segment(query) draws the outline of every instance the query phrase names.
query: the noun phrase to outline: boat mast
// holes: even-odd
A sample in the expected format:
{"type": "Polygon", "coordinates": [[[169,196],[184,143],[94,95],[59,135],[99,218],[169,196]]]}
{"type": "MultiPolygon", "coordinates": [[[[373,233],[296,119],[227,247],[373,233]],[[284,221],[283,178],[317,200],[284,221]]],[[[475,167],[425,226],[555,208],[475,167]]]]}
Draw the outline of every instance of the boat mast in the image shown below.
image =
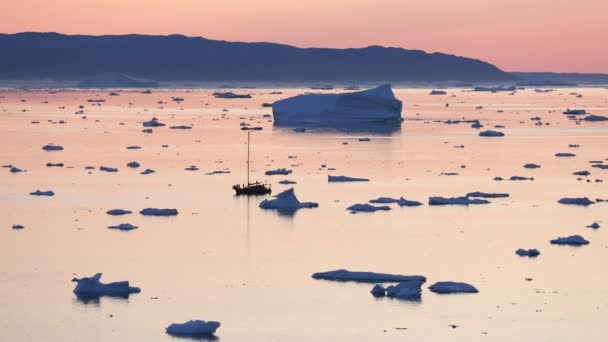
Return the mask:
{"type": "Polygon", "coordinates": [[[248,136],[248,140],[247,159],[247,185],[251,184],[250,183],[250,132],[247,132],[248,136]]]}

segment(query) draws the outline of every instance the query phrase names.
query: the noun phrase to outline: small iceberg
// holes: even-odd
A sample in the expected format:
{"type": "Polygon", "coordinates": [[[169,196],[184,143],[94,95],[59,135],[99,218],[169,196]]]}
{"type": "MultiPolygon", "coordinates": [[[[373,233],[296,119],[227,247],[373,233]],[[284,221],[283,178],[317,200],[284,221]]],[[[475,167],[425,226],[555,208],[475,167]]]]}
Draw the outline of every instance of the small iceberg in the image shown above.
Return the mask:
{"type": "Polygon", "coordinates": [[[138,162],[132,161],[134,162],[130,162],[126,165],[131,168],[136,168],[140,167],[140,164],[138,162]]]}
{"type": "Polygon", "coordinates": [[[484,137],[503,137],[505,134],[503,132],[488,130],[487,130],[479,133],[479,136],[484,137]]]}
{"type": "Polygon", "coordinates": [[[424,276],[416,275],[402,275],[368,272],[349,271],[344,269],[341,269],[332,271],[313,273],[312,278],[316,279],[345,282],[350,281],[368,283],[402,282],[426,282],[426,278],[424,276]]]}
{"type": "Polygon", "coordinates": [[[588,245],[589,241],[585,240],[582,236],[578,235],[572,235],[574,236],[564,237],[559,237],[556,239],[550,240],[550,244],[564,245],[577,246],[588,245]]]}
{"type": "Polygon", "coordinates": [[[132,225],[128,223],[124,223],[122,224],[121,224],[113,226],[109,226],[106,228],[112,229],[124,231],[128,231],[133,230],[139,228],[136,226],[132,225]]]}
{"type": "Polygon", "coordinates": [[[118,169],[116,168],[108,167],[104,166],[100,166],[99,169],[100,171],[112,173],[118,172],[118,169]]]}
{"type": "Polygon", "coordinates": [[[13,224],[12,227],[13,230],[21,230],[25,228],[25,226],[17,224],[13,224]]]}
{"type": "Polygon", "coordinates": [[[121,209],[111,209],[106,212],[106,214],[114,216],[117,216],[131,214],[132,212],[132,211],[121,209]]]}
{"type": "Polygon", "coordinates": [[[362,178],[357,178],[345,176],[334,176],[328,175],[328,182],[368,182],[369,180],[370,179],[362,178]]]}
{"type": "Polygon", "coordinates": [[[138,212],[142,215],[147,216],[174,216],[178,215],[178,213],[177,209],[166,209],[150,208],[146,208],[138,212]]]}
{"type": "Polygon", "coordinates": [[[77,282],[77,284],[73,291],[77,296],[90,297],[110,296],[127,297],[131,294],[141,292],[140,288],[130,286],[129,281],[123,281],[104,284],[100,280],[102,273],[98,273],[91,277],[77,278],[73,278],[72,281],[77,282]]]}
{"type": "Polygon", "coordinates": [[[183,170],[192,171],[197,171],[200,169],[197,166],[193,165],[192,165],[188,167],[183,170]]]}
{"type": "Polygon", "coordinates": [[[429,205],[470,205],[487,204],[491,203],[490,201],[479,199],[464,197],[455,197],[451,198],[437,197],[429,197],[429,205]]]}
{"type": "Polygon", "coordinates": [[[593,224],[586,226],[587,228],[598,229],[602,226],[599,225],[599,223],[595,222],[593,224]]]}
{"type": "Polygon", "coordinates": [[[385,288],[380,284],[376,284],[372,289],[370,292],[374,297],[384,297],[386,294],[386,288],[385,288]]]}
{"type": "Polygon", "coordinates": [[[155,117],[154,117],[149,121],[143,122],[143,127],[161,127],[165,126],[165,124],[158,121],[159,120],[155,117]]]}
{"type": "Polygon", "coordinates": [[[447,93],[446,91],[440,90],[431,90],[430,95],[446,95],[447,93]]]}
{"type": "Polygon", "coordinates": [[[398,199],[387,197],[378,197],[380,198],[370,200],[369,202],[375,204],[389,204],[396,203],[400,206],[407,206],[409,207],[414,206],[418,206],[422,205],[422,203],[417,201],[413,201],[405,199],[402,197],[398,199]]]}
{"type": "Polygon", "coordinates": [[[597,122],[608,121],[608,117],[604,116],[594,115],[590,115],[583,118],[584,121],[593,122],[597,122]]]}
{"type": "Polygon", "coordinates": [[[312,202],[300,202],[295,194],[294,187],[284,191],[273,197],[273,199],[266,199],[262,201],[259,205],[260,208],[265,209],[273,209],[281,211],[290,212],[303,208],[314,208],[318,207],[318,203],[312,202]]]}
{"type": "Polygon", "coordinates": [[[355,204],[345,209],[354,212],[374,212],[379,210],[383,211],[387,211],[392,209],[388,206],[375,206],[368,204],[355,204]]]}
{"type": "Polygon", "coordinates": [[[148,168],[143,171],[139,173],[141,174],[144,175],[152,174],[150,173],[155,173],[155,171],[151,169],[148,168]]]}
{"type": "Polygon", "coordinates": [[[19,173],[23,172],[23,170],[13,166],[14,167],[12,167],[8,170],[12,173],[19,173]]]}
{"type": "Polygon", "coordinates": [[[528,169],[532,169],[541,168],[541,166],[537,164],[533,163],[528,163],[523,166],[523,167],[528,169]]]}
{"type": "Polygon", "coordinates": [[[420,281],[405,281],[395,285],[388,286],[386,289],[386,295],[391,298],[396,298],[398,299],[420,301],[422,288],[421,287],[424,282],[420,281]]]}
{"type": "Polygon", "coordinates": [[[583,197],[581,198],[563,198],[558,201],[558,203],[568,205],[579,205],[586,206],[596,203],[592,201],[587,197],[583,197]]]}
{"type": "Polygon", "coordinates": [[[464,293],[478,293],[479,291],[472,285],[466,283],[460,282],[456,282],[447,281],[443,282],[438,282],[428,287],[432,292],[441,294],[464,293]]]}
{"type": "Polygon", "coordinates": [[[572,109],[568,108],[567,110],[563,112],[563,114],[568,115],[583,115],[587,114],[586,110],[584,109],[572,109]]]}
{"type": "Polygon", "coordinates": [[[30,193],[30,195],[37,196],[54,196],[54,192],[52,191],[45,191],[37,190],[35,191],[30,193]]]}
{"type": "Polygon", "coordinates": [[[573,153],[557,153],[556,152],[555,157],[574,157],[577,155],[573,153]]]}
{"type": "Polygon", "coordinates": [[[183,125],[179,125],[177,126],[171,126],[168,128],[172,129],[183,130],[187,130],[192,129],[192,126],[183,125]]]}
{"type": "Polygon", "coordinates": [[[214,334],[221,325],[221,323],[216,321],[191,320],[184,323],[174,323],[170,325],[166,328],[166,332],[171,335],[178,336],[194,337],[214,334]]]}
{"type": "Polygon", "coordinates": [[[274,170],[269,170],[265,172],[265,175],[287,175],[292,173],[292,170],[289,170],[285,168],[282,168],[274,170]]]}
{"type": "Polygon", "coordinates": [[[45,165],[48,167],[62,167],[65,165],[62,163],[52,163],[50,162],[45,165]]]}
{"type": "Polygon", "coordinates": [[[238,99],[247,98],[251,98],[253,97],[249,94],[238,94],[231,92],[215,92],[212,94],[215,98],[226,99],[238,99]]]}
{"type": "Polygon", "coordinates": [[[291,97],[274,102],[272,107],[275,124],[329,124],[344,125],[351,123],[401,121],[402,102],[395,97],[389,84],[375,88],[356,92],[333,94],[308,94],[291,97]]]}
{"type": "Polygon", "coordinates": [[[284,185],[290,185],[297,184],[297,182],[288,180],[281,180],[283,181],[279,181],[278,183],[284,185]]]}
{"type": "Polygon", "coordinates": [[[519,256],[526,257],[536,257],[540,255],[540,252],[536,249],[523,249],[519,248],[521,249],[517,249],[515,253],[519,256]]]}
{"type": "Polygon", "coordinates": [[[62,147],[63,146],[51,144],[48,144],[42,147],[42,149],[46,151],[61,151],[65,149],[62,147]]]}
{"type": "Polygon", "coordinates": [[[470,197],[487,198],[504,198],[509,197],[509,194],[507,193],[494,193],[476,192],[471,192],[466,194],[466,197],[470,197]]]}

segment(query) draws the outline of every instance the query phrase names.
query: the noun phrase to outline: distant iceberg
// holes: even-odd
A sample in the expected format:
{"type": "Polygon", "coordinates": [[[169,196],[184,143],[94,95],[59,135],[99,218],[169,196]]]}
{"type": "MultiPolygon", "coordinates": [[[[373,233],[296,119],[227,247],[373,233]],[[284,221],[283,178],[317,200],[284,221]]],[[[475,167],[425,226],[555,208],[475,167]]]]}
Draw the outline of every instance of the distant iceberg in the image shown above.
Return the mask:
{"type": "Polygon", "coordinates": [[[328,124],[333,125],[370,123],[371,122],[401,122],[402,102],[395,98],[390,85],[383,85],[376,88],[357,92],[334,94],[306,94],[288,98],[274,102],[272,107],[275,124],[328,124]]]}
{"type": "Polygon", "coordinates": [[[292,212],[302,208],[314,208],[318,207],[318,203],[312,202],[300,202],[296,196],[293,188],[284,191],[275,196],[273,199],[266,199],[262,201],[259,205],[260,208],[265,209],[275,209],[279,211],[288,212],[292,212]]]}
{"type": "Polygon", "coordinates": [[[350,281],[372,283],[395,282],[408,282],[412,281],[419,282],[425,282],[426,280],[425,276],[415,275],[402,275],[368,272],[350,271],[343,269],[333,271],[314,273],[311,278],[318,279],[336,281],[344,281],[342,282],[350,281]]]}
{"type": "Polygon", "coordinates": [[[479,292],[474,286],[469,284],[460,282],[445,281],[443,282],[438,282],[430,286],[429,289],[433,292],[441,294],[462,293],[475,293],[479,292]]]}
{"type": "Polygon", "coordinates": [[[147,88],[158,87],[158,83],[155,81],[147,79],[136,78],[128,75],[116,72],[106,72],[81,80],[78,87],[85,88],[147,88]]]}
{"type": "Polygon", "coordinates": [[[171,335],[180,336],[188,336],[195,337],[201,335],[209,335],[215,333],[220,326],[220,322],[214,321],[191,320],[184,323],[174,323],[170,325],[166,328],[166,332],[171,335]]]}
{"type": "Polygon", "coordinates": [[[328,182],[367,182],[370,180],[366,178],[359,178],[344,176],[336,176],[328,175],[328,182]]]}

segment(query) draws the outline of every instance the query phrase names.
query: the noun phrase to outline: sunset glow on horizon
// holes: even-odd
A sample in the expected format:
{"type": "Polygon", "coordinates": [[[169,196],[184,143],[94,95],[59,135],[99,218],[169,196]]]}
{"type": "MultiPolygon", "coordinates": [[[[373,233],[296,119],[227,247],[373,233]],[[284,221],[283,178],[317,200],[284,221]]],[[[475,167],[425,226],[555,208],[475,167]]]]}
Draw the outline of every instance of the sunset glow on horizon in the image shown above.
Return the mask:
{"type": "Polygon", "coordinates": [[[608,73],[608,20],[608,0],[435,0],[431,1],[415,0],[309,0],[305,1],[283,0],[175,0],[55,0],[50,5],[48,0],[6,0],[0,13],[0,33],[12,33],[29,31],[74,34],[181,34],[221,40],[250,42],[259,41],[282,43],[303,47],[330,47],[341,48],[379,45],[446,53],[480,59],[494,64],[505,71],[534,71],[608,73]]]}

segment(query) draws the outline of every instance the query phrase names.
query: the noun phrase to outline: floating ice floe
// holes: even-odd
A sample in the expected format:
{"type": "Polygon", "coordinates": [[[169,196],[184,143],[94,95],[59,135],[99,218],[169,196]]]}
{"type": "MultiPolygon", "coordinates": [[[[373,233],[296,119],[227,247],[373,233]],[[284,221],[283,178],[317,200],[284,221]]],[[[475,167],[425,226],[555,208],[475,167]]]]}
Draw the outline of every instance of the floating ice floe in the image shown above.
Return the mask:
{"type": "Polygon", "coordinates": [[[584,170],[582,171],[573,172],[573,175],[582,176],[587,176],[591,175],[591,172],[584,170]]]}
{"type": "Polygon", "coordinates": [[[471,192],[466,194],[466,197],[470,197],[487,198],[504,198],[509,197],[509,194],[507,193],[494,193],[476,192],[471,192]]]}
{"type": "Polygon", "coordinates": [[[118,172],[118,169],[116,168],[108,167],[104,166],[100,166],[99,169],[101,171],[112,173],[118,172]]]}
{"type": "Polygon", "coordinates": [[[117,216],[131,214],[132,212],[132,211],[121,209],[111,209],[106,212],[106,214],[114,216],[117,216]]]}
{"type": "Polygon", "coordinates": [[[61,151],[65,149],[62,147],[63,146],[51,144],[48,144],[42,147],[42,149],[46,151],[61,151]]]}
{"type": "Polygon", "coordinates": [[[48,167],[62,167],[65,165],[62,163],[50,163],[50,162],[45,165],[48,167]]]}
{"type": "Polygon", "coordinates": [[[385,288],[380,284],[376,284],[372,289],[370,292],[374,297],[382,297],[386,295],[386,288],[385,288]]]}
{"type": "Polygon", "coordinates": [[[578,246],[585,245],[589,244],[589,241],[585,240],[582,236],[578,235],[571,235],[573,236],[565,237],[559,237],[556,239],[550,240],[550,244],[565,245],[578,246]]]}
{"type": "Polygon", "coordinates": [[[541,254],[540,253],[537,249],[522,249],[520,248],[515,251],[516,254],[523,257],[536,257],[541,254]]]}
{"type": "Polygon", "coordinates": [[[446,91],[440,90],[431,90],[430,95],[446,95],[447,93],[446,91]]]}
{"type": "Polygon", "coordinates": [[[386,288],[386,295],[391,298],[394,298],[406,300],[412,300],[417,301],[421,299],[421,285],[425,282],[421,281],[404,281],[406,282],[401,282],[395,285],[391,285],[386,288]]]}
{"type": "Polygon", "coordinates": [[[479,292],[474,286],[463,282],[457,282],[446,281],[442,282],[437,282],[428,288],[433,292],[441,294],[462,293],[475,293],[479,292]]]}
{"type": "Polygon", "coordinates": [[[334,176],[328,175],[328,182],[367,182],[370,180],[366,178],[359,178],[344,176],[334,176]]]}
{"type": "Polygon", "coordinates": [[[593,165],[592,166],[592,167],[597,168],[604,170],[608,170],[608,164],[595,164],[593,165]]]}
{"type": "Polygon", "coordinates": [[[155,173],[155,171],[151,169],[148,168],[143,171],[139,173],[141,174],[144,175],[152,174],[150,173],[155,173]]]}
{"type": "Polygon", "coordinates": [[[273,170],[269,170],[265,172],[265,175],[287,175],[292,173],[292,170],[289,170],[285,168],[278,168],[280,169],[273,170]]]}
{"type": "Polygon", "coordinates": [[[566,197],[559,200],[558,203],[562,204],[571,205],[579,205],[586,206],[596,203],[592,201],[587,197],[577,198],[570,198],[566,197]]]}
{"type": "Polygon", "coordinates": [[[503,132],[488,130],[487,130],[479,133],[479,136],[484,137],[503,137],[505,134],[503,132]]]}
{"type": "Polygon", "coordinates": [[[418,206],[422,205],[422,203],[417,201],[408,200],[402,197],[398,199],[387,197],[379,197],[379,198],[368,201],[371,203],[378,204],[389,204],[396,203],[400,206],[418,206]]]}
{"type": "Polygon", "coordinates": [[[470,205],[487,204],[492,202],[486,200],[473,198],[463,197],[443,198],[445,197],[429,197],[429,205],[470,205]]]}
{"type": "Polygon", "coordinates": [[[23,172],[23,170],[13,166],[14,167],[12,167],[8,170],[12,173],[19,173],[23,172]]]}
{"type": "Polygon", "coordinates": [[[370,272],[364,272],[350,271],[343,269],[333,271],[314,273],[311,277],[315,279],[347,282],[348,281],[371,283],[398,282],[425,282],[426,280],[425,276],[415,275],[400,275],[380,273],[370,272]]]}
{"type": "Polygon", "coordinates": [[[73,291],[78,296],[90,297],[111,296],[126,297],[132,294],[141,292],[140,288],[130,286],[129,282],[127,281],[114,282],[105,284],[100,282],[100,278],[102,277],[102,273],[98,273],[91,277],[73,278],[72,281],[77,282],[77,284],[73,291]]]}
{"type": "Polygon", "coordinates": [[[192,171],[197,171],[200,169],[197,166],[193,165],[192,165],[188,167],[183,170],[192,171]]]}
{"type": "Polygon", "coordinates": [[[587,114],[586,110],[584,109],[572,109],[568,108],[567,110],[563,112],[563,114],[570,115],[583,115],[587,114]]]}
{"type": "Polygon", "coordinates": [[[345,209],[354,212],[374,212],[379,210],[382,211],[387,211],[392,209],[388,206],[374,206],[366,203],[364,204],[355,204],[345,209]]]}
{"type": "Polygon", "coordinates": [[[573,153],[557,153],[556,152],[555,157],[574,157],[577,155],[573,153]]]}
{"type": "Polygon", "coordinates": [[[146,209],[142,209],[139,213],[145,216],[174,216],[178,215],[178,213],[177,209],[168,209],[148,208],[144,208],[146,209]]]}
{"type": "Polygon", "coordinates": [[[132,161],[134,162],[130,162],[126,165],[131,168],[136,168],[140,167],[140,164],[138,162],[132,161]]]}
{"type": "Polygon", "coordinates": [[[402,102],[395,98],[390,85],[384,85],[376,88],[355,92],[336,94],[308,94],[295,96],[274,102],[272,107],[275,124],[328,124],[343,125],[355,123],[401,121],[402,102]]]}
{"type": "Polygon", "coordinates": [[[265,209],[275,209],[281,211],[287,211],[285,212],[294,211],[303,208],[314,208],[318,207],[318,203],[312,202],[300,202],[296,196],[293,188],[284,191],[273,197],[273,199],[266,199],[262,201],[259,205],[260,208],[265,209]]]}
{"type": "Polygon", "coordinates": [[[141,149],[141,147],[136,145],[131,145],[133,146],[127,146],[126,149],[132,150],[136,150],[141,149]]]}
{"type": "Polygon", "coordinates": [[[165,124],[160,122],[159,122],[157,118],[153,117],[150,121],[143,122],[143,126],[146,127],[160,127],[165,126],[165,124]]]}
{"type": "Polygon", "coordinates": [[[184,323],[174,323],[170,325],[166,328],[166,332],[171,335],[180,336],[188,336],[192,337],[208,335],[214,334],[221,324],[220,322],[214,321],[191,320],[184,323]]]}
{"type": "Polygon", "coordinates": [[[37,196],[54,196],[54,192],[52,191],[45,191],[37,190],[35,191],[30,193],[30,195],[37,196]]]}
{"type": "Polygon", "coordinates": [[[251,98],[253,97],[249,94],[238,94],[231,92],[214,92],[212,95],[217,98],[226,99],[236,99],[247,98],[251,98]]]}
{"type": "Polygon", "coordinates": [[[595,122],[599,122],[608,121],[608,117],[604,116],[594,115],[590,115],[583,118],[584,121],[595,122]]]}
{"type": "Polygon", "coordinates": [[[20,230],[26,228],[23,225],[15,224],[13,226],[12,224],[12,229],[15,230],[20,230]]]}
{"type": "Polygon", "coordinates": [[[598,229],[602,226],[599,225],[599,223],[595,222],[593,224],[586,226],[587,228],[598,229]]]}
{"type": "Polygon", "coordinates": [[[278,183],[284,185],[288,185],[297,184],[297,182],[288,180],[281,180],[283,181],[279,181],[278,183]]]}
{"type": "Polygon", "coordinates": [[[192,129],[192,126],[183,125],[179,125],[177,126],[171,126],[168,128],[172,129],[183,130],[187,130],[192,129]]]}
{"type": "Polygon", "coordinates": [[[121,224],[113,226],[109,226],[106,228],[113,229],[124,231],[128,231],[133,230],[139,228],[136,226],[132,225],[128,223],[125,223],[121,224]]]}
{"type": "Polygon", "coordinates": [[[506,87],[501,86],[495,87],[487,87],[477,86],[479,87],[474,87],[473,91],[478,92],[490,92],[494,93],[499,92],[512,92],[516,90],[516,86],[506,87]]]}
{"type": "Polygon", "coordinates": [[[533,163],[527,163],[529,164],[526,164],[522,167],[529,169],[533,169],[540,168],[541,166],[537,164],[533,163]]]}

